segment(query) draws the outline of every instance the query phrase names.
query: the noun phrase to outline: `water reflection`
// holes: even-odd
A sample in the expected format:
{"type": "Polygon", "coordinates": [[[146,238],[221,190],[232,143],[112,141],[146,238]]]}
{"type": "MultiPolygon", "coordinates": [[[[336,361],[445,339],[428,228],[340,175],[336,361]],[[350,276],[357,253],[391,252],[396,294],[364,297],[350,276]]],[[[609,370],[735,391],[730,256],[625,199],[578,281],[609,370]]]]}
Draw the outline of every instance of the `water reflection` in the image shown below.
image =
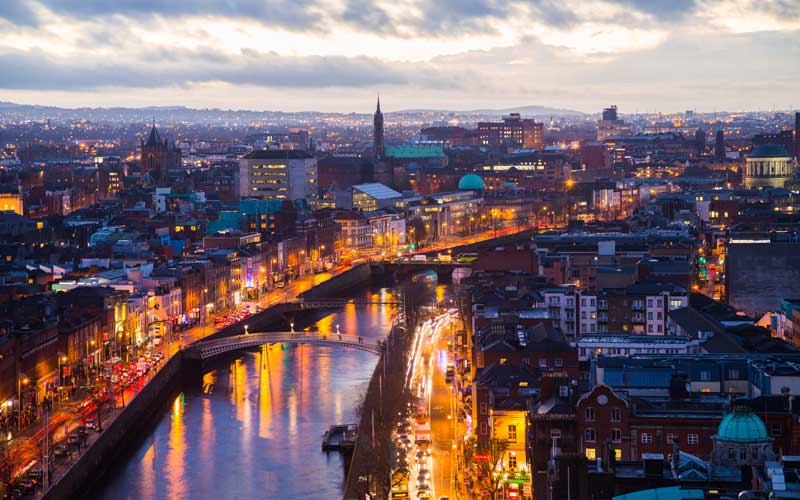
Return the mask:
{"type": "MultiPolygon", "coordinates": [[[[96,494],[96,498],[160,499],[164,498],[221,499],[279,498],[283,499],[340,498],[343,478],[343,462],[338,454],[325,455],[320,450],[321,435],[330,424],[354,422],[352,411],[357,396],[366,385],[377,360],[375,356],[365,352],[314,346],[292,347],[273,345],[256,352],[246,352],[206,374],[200,387],[179,395],[165,413],[155,429],[112,480],[96,494]]],[[[369,337],[385,337],[395,316],[394,307],[382,305],[350,305],[316,322],[314,329],[334,333],[338,324],[341,332],[369,337]]],[[[395,300],[391,292],[386,290],[362,295],[357,300],[395,300]]]]}

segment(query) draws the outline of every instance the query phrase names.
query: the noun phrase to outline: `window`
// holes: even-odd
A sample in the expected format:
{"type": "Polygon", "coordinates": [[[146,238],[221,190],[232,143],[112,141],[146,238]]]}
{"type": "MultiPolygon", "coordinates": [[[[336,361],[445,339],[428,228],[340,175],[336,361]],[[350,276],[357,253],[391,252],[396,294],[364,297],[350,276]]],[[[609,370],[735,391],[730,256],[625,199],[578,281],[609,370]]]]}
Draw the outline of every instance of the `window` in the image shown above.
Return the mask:
{"type": "Polygon", "coordinates": [[[594,442],[595,440],[595,433],[594,429],[590,428],[589,428],[585,430],[584,436],[584,440],[587,441],[594,442]]]}
{"type": "Polygon", "coordinates": [[[653,332],[653,326],[652,324],[648,324],[648,332],[653,332]]]}
{"type": "Polygon", "coordinates": [[[648,308],[652,308],[653,306],[653,299],[648,299],[647,302],[647,306],[648,308]]]}
{"type": "Polygon", "coordinates": [[[778,424],[772,424],[770,428],[770,435],[773,436],[778,437],[782,435],[782,426],[779,422],[778,424]]]}
{"type": "Polygon", "coordinates": [[[589,421],[593,421],[595,417],[594,411],[594,407],[587,407],[585,410],[585,420],[589,421]]]}
{"type": "Polygon", "coordinates": [[[560,386],[559,389],[559,396],[562,397],[568,397],[569,393],[569,391],[568,386],[560,386]]]}
{"type": "Polygon", "coordinates": [[[611,421],[615,422],[619,422],[621,419],[621,412],[620,408],[611,408],[611,421]]]}
{"type": "Polygon", "coordinates": [[[649,320],[653,320],[653,314],[652,312],[648,312],[647,315],[647,319],[649,320]]]}
{"type": "Polygon", "coordinates": [[[666,436],[666,443],[669,444],[674,444],[675,440],[675,435],[671,433],[668,433],[666,436]]]}
{"type": "Polygon", "coordinates": [[[559,358],[556,358],[554,361],[555,367],[562,367],[563,365],[563,360],[559,358]]]}
{"type": "Polygon", "coordinates": [[[663,319],[663,315],[662,312],[657,312],[657,318],[658,320],[662,320],[663,319]]]}
{"type": "Polygon", "coordinates": [[[616,460],[622,460],[622,450],[620,449],[614,449],[614,455],[616,460]]]}
{"type": "Polygon", "coordinates": [[[658,324],[657,327],[657,332],[659,332],[659,333],[663,331],[663,328],[661,324],[658,324]]]}
{"type": "Polygon", "coordinates": [[[747,458],[747,448],[745,447],[741,447],[739,450],[739,456],[740,460],[746,460],[747,458]]]}
{"type": "Polygon", "coordinates": [[[612,429],[611,432],[611,438],[613,442],[621,442],[622,438],[620,429],[612,429]]]}
{"type": "Polygon", "coordinates": [[[751,448],[751,458],[754,460],[758,460],[759,454],[759,449],[755,447],[751,448]]]}
{"type": "Polygon", "coordinates": [[[700,380],[703,381],[710,381],[710,371],[706,370],[701,370],[700,373],[700,380]]]}
{"type": "Polygon", "coordinates": [[[687,439],[687,444],[692,445],[696,445],[699,443],[699,439],[698,434],[688,434],[687,439]]]}
{"type": "Polygon", "coordinates": [[[508,440],[512,442],[515,442],[517,438],[517,434],[516,425],[508,425],[508,429],[507,434],[508,440]]]}
{"type": "Polygon", "coordinates": [[[547,363],[547,359],[545,358],[540,358],[539,361],[539,367],[542,368],[547,368],[548,364],[547,363]]]}
{"type": "Polygon", "coordinates": [[[651,444],[652,442],[652,434],[648,433],[642,433],[641,436],[641,443],[644,444],[651,444]]]}
{"type": "Polygon", "coordinates": [[[481,414],[485,414],[488,412],[488,408],[487,403],[481,403],[480,406],[480,412],[481,414]]]}
{"type": "Polygon", "coordinates": [[[486,435],[488,432],[488,427],[487,423],[483,422],[480,425],[480,434],[482,435],[486,435]]]}
{"type": "Polygon", "coordinates": [[[586,448],[585,451],[585,455],[588,460],[596,460],[596,452],[595,448],[586,448]]]}
{"type": "Polygon", "coordinates": [[[510,452],[508,458],[508,467],[511,469],[516,469],[517,465],[517,460],[516,453],[514,452],[510,452]]]}
{"type": "Polygon", "coordinates": [[[739,379],[739,372],[738,368],[729,368],[728,371],[728,379],[739,379]]]}

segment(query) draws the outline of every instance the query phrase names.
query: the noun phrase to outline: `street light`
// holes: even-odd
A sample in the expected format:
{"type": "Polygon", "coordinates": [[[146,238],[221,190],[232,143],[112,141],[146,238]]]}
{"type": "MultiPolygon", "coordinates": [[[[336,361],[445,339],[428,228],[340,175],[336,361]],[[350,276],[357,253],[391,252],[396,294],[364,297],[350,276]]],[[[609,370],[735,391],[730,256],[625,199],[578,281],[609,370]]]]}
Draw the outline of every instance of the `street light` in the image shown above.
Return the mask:
{"type": "Polygon", "coordinates": [[[244,326],[244,334],[247,335],[248,335],[248,326],[246,323],[244,326]]]}
{"type": "Polygon", "coordinates": [[[21,395],[22,391],[22,385],[26,385],[29,383],[29,379],[20,372],[18,374],[18,428],[21,429],[22,427],[22,412],[23,412],[21,395]]]}

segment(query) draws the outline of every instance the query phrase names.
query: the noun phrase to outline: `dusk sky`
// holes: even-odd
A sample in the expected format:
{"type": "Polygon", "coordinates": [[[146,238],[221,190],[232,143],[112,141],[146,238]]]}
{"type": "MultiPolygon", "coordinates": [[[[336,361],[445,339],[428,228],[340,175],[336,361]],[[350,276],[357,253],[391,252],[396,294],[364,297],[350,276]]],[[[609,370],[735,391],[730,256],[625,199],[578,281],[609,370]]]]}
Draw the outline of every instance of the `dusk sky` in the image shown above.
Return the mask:
{"type": "Polygon", "coordinates": [[[387,111],[419,107],[464,109],[540,105],[592,112],[615,102],[623,112],[787,109],[800,106],[800,0],[496,0],[2,0],[0,10],[0,100],[71,107],[175,105],[271,110],[371,111],[378,91],[387,111]]]}

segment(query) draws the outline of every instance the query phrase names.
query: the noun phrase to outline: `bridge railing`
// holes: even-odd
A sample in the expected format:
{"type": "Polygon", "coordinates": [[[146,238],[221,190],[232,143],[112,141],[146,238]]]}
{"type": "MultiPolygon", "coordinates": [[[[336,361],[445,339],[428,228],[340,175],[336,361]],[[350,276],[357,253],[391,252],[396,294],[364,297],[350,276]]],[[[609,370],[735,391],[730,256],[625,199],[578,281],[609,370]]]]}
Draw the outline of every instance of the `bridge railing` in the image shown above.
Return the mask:
{"type": "Polygon", "coordinates": [[[198,342],[191,347],[195,352],[199,352],[202,358],[246,348],[259,346],[264,344],[277,343],[299,344],[304,343],[326,345],[341,345],[376,353],[380,353],[382,344],[378,341],[358,336],[336,333],[304,332],[254,332],[217,339],[198,342]]]}

